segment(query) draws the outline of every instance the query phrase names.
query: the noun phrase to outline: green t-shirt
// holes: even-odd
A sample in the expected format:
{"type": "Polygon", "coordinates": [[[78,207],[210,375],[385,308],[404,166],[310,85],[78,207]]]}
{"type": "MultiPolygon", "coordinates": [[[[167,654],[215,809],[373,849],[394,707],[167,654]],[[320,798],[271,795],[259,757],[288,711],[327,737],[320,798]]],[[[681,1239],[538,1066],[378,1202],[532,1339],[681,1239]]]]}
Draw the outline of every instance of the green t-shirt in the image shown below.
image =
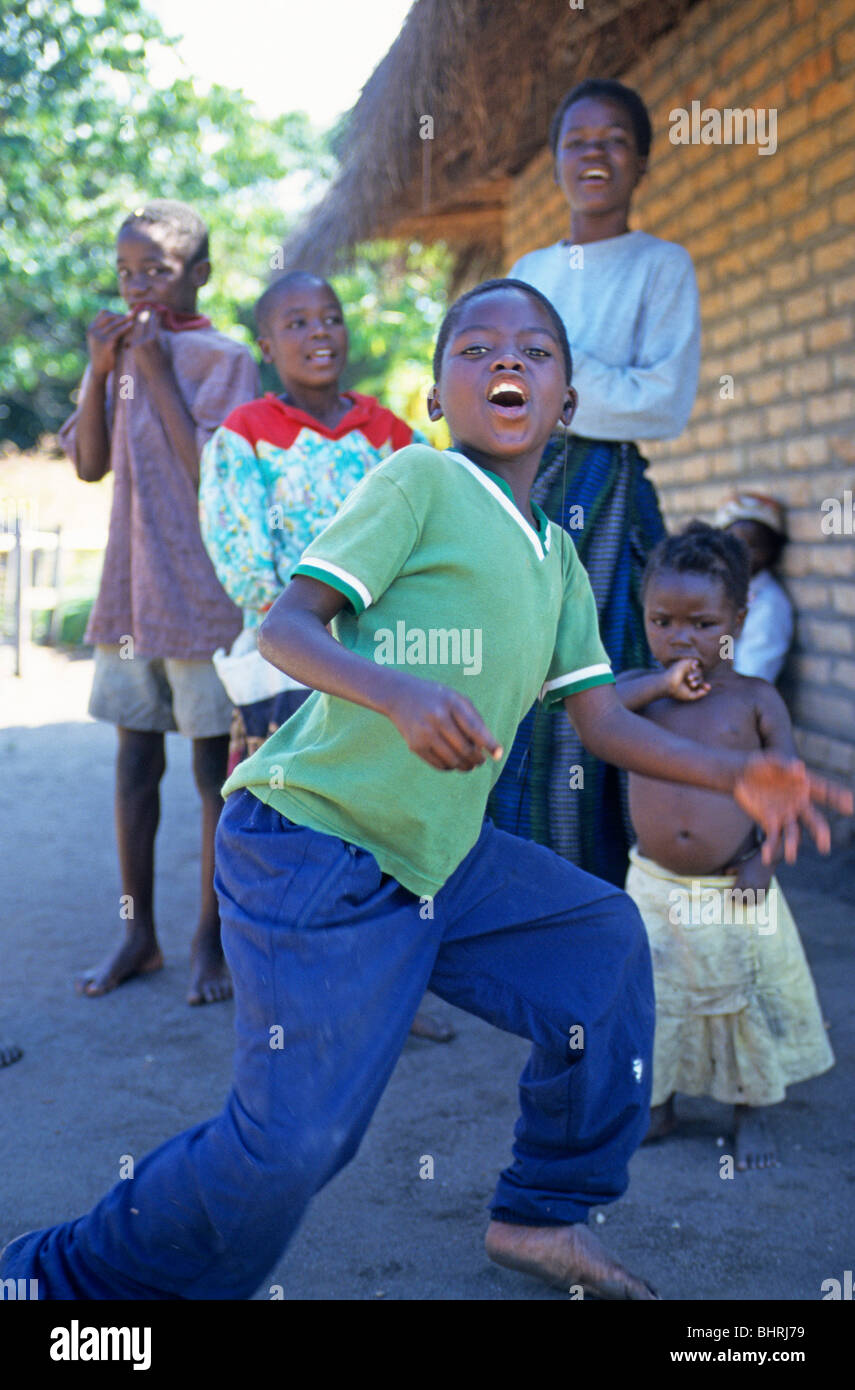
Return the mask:
{"type": "MultiPolygon", "coordinates": [[[[350,651],[451,687],[467,696],[508,755],[520,721],[538,696],[550,707],[568,695],[613,680],[608,657],[600,641],[594,597],[571,540],[536,507],[537,531],[522,517],[505,482],[458,453],[415,444],[399,451],[359,483],[326,529],[310,544],[294,572],[320,580],[345,595],[349,605],[334,619],[334,634],[350,651]]],[[[292,821],[369,849],[383,869],[416,895],[436,894],[477,840],[489,793],[503,766],[490,759],[470,772],[435,770],[412,752],[387,717],[340,698],[315,691],[297,712],[230,776],[223,795],[244,787],[292,821]]]]}

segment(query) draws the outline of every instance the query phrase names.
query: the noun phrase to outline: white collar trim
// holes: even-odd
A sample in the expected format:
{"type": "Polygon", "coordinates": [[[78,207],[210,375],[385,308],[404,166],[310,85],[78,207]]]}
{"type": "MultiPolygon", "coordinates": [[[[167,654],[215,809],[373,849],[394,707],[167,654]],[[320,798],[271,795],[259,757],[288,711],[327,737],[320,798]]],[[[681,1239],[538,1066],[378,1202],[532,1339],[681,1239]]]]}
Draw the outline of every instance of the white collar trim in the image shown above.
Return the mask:
{"type": "Polygon", "coordinates": [[[549,551],[551,542],[550,528],[548,524],[545,533],[545,545],[540,536],[526,520],[515,504],[485,472],[465,456],[453,449],[446,449],[444,453],[459,463],[490,493],[503,509],[520,527],[531,543],[539,559],[543,561],[545,554],[549,551]]]}

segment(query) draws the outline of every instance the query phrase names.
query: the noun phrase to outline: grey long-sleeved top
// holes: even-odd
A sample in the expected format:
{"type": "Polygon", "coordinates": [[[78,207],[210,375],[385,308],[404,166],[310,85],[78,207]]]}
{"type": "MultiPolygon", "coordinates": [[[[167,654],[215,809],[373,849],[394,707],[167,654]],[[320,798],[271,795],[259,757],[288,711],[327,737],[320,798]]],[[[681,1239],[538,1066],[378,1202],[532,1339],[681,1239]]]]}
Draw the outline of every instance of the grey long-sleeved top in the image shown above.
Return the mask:
{"type": "Polygon", "coordinates": [[[585,437],[618,441],[677,437],[688,422],[697,389],[700,354],[699,298],[692,260],[685,248],[639,230],[575,247],[565,241],[528,253],[516,262],[509,274],[536,287],[552,301],[565,323],[572,351],[579,404],[572,426],[573,432],[585,437]]]}

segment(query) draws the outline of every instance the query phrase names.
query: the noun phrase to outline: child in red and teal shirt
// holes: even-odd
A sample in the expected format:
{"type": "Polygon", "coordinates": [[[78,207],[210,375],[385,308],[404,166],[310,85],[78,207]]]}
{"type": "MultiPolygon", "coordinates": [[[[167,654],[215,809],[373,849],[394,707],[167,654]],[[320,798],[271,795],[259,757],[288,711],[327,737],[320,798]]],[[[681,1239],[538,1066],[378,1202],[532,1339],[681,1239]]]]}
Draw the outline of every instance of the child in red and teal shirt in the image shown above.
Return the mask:
{"type": "MultiPolygon", "coordinates": [[[[385,457],[423,436],[372,397],[340,390],[340,379],[347,360],[348,336],[339,299],[326,280],[297,270],[275,281],[256,303],[256,323],[263,357],[274,365],[284,388],[282,395],[269,394],[232,410],[203,452],[200,491],[200,517],[204,540],[218,577],[229,596],[243,611],[244,629],[233,650],[245,658],[255,651],[254,633],[268,609],[287,583],[304,550],[330,521],[350,491],[385,457]]],[[[264,673],[255,700],[239,700],[230,766],[259,746],[307,698],[308,690],[283,676],[278,694],[266,694],[264,673]]],[[[229,685],[228,662],[220,667],[229,685]]]]}

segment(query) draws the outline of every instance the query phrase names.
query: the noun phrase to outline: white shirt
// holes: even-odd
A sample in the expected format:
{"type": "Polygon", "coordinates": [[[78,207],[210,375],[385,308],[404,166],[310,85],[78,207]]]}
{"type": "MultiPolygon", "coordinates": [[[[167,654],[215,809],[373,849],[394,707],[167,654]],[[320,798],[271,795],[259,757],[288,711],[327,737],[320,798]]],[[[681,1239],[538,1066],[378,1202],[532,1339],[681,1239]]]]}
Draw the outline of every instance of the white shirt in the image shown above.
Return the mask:
{"type": "Polygon", "coordinates": [[[750,581],[748,595],[748,611],[742,633],[735,643],[734,654],[734,669],[738,674],[759,677],[774,683],[780,673],[793,636],[794,624],[792,604],[782,587],[767,570],[760,570],[750,581]]]}
{"type": "Polygon", "coordinates": [[[580,396],[571,431],[584,437],[614,441],[677,437],[688,422],[697,389],[700,355],[699,298],[692,260],[686,249],[639,230],[579,246],[560,243],[528,253],[515,263],[509,274],[539,289],[556,307],[567,329],[574,363],[573,382],[580,396]]]}

